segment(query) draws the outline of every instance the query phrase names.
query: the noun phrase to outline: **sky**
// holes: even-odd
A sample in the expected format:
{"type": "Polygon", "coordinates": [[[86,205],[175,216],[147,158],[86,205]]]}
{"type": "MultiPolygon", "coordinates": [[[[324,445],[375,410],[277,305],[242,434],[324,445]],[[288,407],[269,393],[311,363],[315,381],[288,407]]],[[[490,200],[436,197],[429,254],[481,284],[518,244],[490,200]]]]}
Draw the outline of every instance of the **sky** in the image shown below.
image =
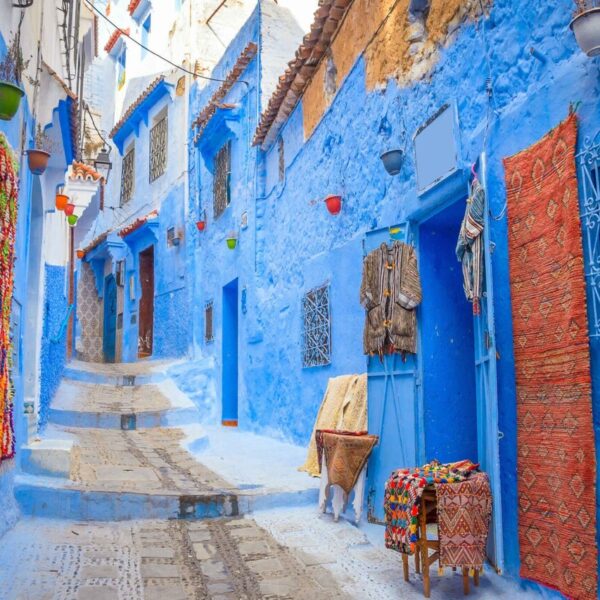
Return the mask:
{"type": "Polygon", "coordinates": [[[301,27],[307,32],[308,32],[313,21],[313,16],[318,4],[318,0],[277,0],[277,3],[282,6],[286,7],[293,13],[301,27]]]}

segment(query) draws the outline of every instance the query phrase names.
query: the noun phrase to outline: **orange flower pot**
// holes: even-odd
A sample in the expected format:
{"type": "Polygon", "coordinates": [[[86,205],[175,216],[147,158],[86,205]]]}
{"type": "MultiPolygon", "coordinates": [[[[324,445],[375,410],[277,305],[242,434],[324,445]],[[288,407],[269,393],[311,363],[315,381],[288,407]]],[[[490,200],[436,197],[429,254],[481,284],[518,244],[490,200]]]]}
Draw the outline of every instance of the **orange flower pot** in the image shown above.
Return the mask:
{"type": "Polygon", "coordinates": [[[56,194],[55,204],[57,210],[64,211],[69,201],[69,197],[63,194],[56,194]]]}

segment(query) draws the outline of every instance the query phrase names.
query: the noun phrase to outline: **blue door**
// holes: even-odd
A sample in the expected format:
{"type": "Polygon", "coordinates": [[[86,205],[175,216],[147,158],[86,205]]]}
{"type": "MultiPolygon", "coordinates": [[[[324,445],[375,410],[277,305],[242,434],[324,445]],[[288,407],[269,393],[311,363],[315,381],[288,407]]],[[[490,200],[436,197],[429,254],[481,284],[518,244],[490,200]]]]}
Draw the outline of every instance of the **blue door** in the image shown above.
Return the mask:
{"type": "Polygon", "coordinates": [[[235,279],[223,288],[223,312],[222,363],[222,425],[237,426],[238,420],[238,280],[235,279]]]}
{"type": "MultiPolygon", "coordinates": [[[[407,355],[405,362],[400,355],[392,355],[383,357],[383,362],[377,357],[368,357],[368,433],[379,435],[380,441],[371,454],[368,469],[367,500],[368,518],[370,522],[384,523],[383,511],[385,484],[392,471],[404,466],[413,466],[420,463],[418,452],[417,433],[421,422],[417,390],[417,369],[414,355],[407,355]]],[[[385,228],[368,233],[365,244],[365,253],[370,252],[384,242],[391,242],[390,229],[385,228]]],[[[394,233],[394,239],[401,237],[408,240],[408,225],[404,224],[399,232],[394,233]]]]}
{"type": "Polygon", "coordinates": [[[116,352],[116,331],[117,309],[117,290],[116,281],[114,275],[110,274],[105,278],[104,301],[103,345],[104,360],[108,363],[114,363],[116,352]]]}

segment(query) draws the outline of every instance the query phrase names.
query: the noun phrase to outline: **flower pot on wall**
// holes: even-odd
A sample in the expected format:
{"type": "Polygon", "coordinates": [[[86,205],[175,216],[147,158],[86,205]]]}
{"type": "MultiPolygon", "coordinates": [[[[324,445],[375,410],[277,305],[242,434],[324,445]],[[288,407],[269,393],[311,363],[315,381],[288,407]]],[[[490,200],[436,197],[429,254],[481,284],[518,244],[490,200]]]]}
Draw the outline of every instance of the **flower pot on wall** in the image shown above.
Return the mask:
{"type": "Polygon", "coordinates": [[[69,226],[74,227],[76,224],[78,220],[78,218],[76,215],[72,214],[68,216],[67,219],[69,226]]]}
{"type": "Polygon", "coordinates": [[[583,11],[577,14],[570,23],[570,27],[574,33],[577,42],[581,49],[590,57],[592,57],[600,55],[600,7],[595,7],[583,11]]]}
{"type": "Polygon", "coordinates": [[[234,250],[236,248],[238,239],[237,238],[237,234],[234,232],[230,232],[227,238],[226,239],[227,246],[230,250],[234,250]]]}
{"type": "Polygon", "coordinates": [[[55,202],[56,208],[57,210],[64,211],[69,201],[69,197],[63,194],[57,192],[55,202]]]}
{"type": "Polygon", "coordinates": [[[31,149],[26,151],[28,158],[28,166],[32,174],[37,175],[42,175],[46,169],[48,164],[49,159],[51,155],[47,152],[43,150],[37,149],[31,149]]]}
{"type": "Polygon", "coordinates": [[[330,214],[334,215],[338,215],[341,211],[342,207],[342,200],[341,196],[337,195],[329,195],[325,200],[326,207],[330,214]]]}
{"type": "Polygon", "coordinates": [[[70,203],[68,203],[65,207],[64,209],[65,215],[69,216],[73,215],[75,209],[75,205],[70,203]]]}
{"type": "Polygon", "coordinates": [[[205,230],[206,226],[206,221],[204,220],[199,220],[201,221],[197,221],[196,225],[199,232],[200,231],[201,232],[205,230]]]}
{"type": "Polygon", "coordinates": [[[0,81],[0,119],[5,120],[11,120],[17,112],[22,98],[25,92],[18,86],[6,81],[0,81]]]}
{"type": "Polygon", "coordinates": [[[393,176],[398,174],[401,170],[404,160],[404,152],[399,149],[395,149],[383,153],[380,157],[383,163],[384,167],[389,174],[393,176]]]}
{"type": "Polygon", "coordinates": [[[85,255],[85,252],[82,250],[77,250],[76,253],[78,259],[83,259],[85,255]]]}

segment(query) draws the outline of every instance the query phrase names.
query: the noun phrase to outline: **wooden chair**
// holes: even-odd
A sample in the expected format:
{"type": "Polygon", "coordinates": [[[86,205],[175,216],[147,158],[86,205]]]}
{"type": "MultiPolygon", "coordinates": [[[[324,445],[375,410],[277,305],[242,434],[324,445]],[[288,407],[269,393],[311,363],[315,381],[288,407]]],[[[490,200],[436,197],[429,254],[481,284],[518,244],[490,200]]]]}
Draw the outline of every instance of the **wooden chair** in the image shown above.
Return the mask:
{"type": "MultiPolygon", "coordinates": [[[[419,575],[422,569],[424,597],[429,598],[431,589],[430,568],[440,557],[440,545],[439,540],[427,540],[427,524],[437,523],[437,498],[434,486],[427,486],[422,495],[418,521],[418,539],[416,543],[415,560],[415,571],[419,575]]],[[[469,568],[463,567],[462,570],[464,595],[468,595],[470,591],[469,568]]],[[[404,581],[409,582],[409,563],[407,554],[402,554],[403,563],[404,581]]],[[[479,586],[479,571],[475,568],[473,580],[475,586],[479,586]]],[[[457,571],[455,566],[452,571],[457,571]]]]}

